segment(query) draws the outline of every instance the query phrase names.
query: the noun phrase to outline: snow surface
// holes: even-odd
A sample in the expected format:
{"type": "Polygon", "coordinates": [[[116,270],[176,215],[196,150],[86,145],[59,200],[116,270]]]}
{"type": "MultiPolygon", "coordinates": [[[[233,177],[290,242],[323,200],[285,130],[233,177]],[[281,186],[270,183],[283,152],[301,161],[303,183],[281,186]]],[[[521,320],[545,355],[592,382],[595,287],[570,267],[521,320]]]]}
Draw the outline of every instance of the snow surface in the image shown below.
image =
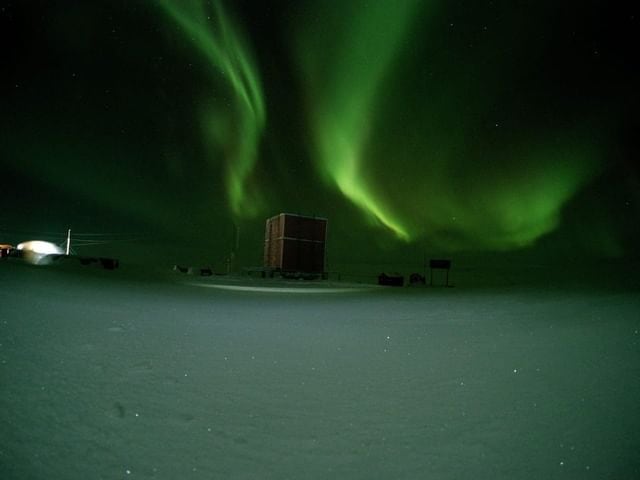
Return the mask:
{"type": "Polygon", "coordinates": [[[598,288],[498,287],[482,289],[340,287],[313,282],[310,292],[291,294],[291,288],[306,288],[306,284],[250,281],[273,290],[205,288],[198,284],[225,284],[221,279],[147,278],[103,271],[73,271],[0,262],[0,479],[184,479],[303,479],[307,478],[390,479],[432,478],[437,479],[640,479],[640,298],[638,291],[598,288]]]}

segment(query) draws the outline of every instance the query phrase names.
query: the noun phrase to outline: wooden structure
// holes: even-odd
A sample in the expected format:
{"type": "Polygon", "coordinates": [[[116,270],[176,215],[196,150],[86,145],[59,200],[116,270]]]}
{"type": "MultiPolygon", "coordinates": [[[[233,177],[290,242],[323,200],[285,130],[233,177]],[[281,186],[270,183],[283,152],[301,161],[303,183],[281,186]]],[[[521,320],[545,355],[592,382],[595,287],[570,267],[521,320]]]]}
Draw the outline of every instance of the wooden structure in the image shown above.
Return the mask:
{"type": "Polygon", "coordinates": [[[264,257],[264,268],[285,273],[302,273],[325,274],[325,249],[327,226],[327,219],[316,217],[298,215],[286,213],[282,213],[267,220],[265,230],[264,257]]]}

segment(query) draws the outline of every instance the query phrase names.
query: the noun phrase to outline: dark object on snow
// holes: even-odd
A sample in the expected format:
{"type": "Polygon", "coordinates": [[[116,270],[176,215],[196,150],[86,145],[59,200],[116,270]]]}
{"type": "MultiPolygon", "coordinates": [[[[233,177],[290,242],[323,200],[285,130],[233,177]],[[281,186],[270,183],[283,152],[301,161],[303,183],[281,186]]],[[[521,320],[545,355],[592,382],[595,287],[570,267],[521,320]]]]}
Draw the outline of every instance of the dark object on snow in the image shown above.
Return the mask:
{"type": "Polygon", "coordinates": [[[119,261],[116,259],[104,257],[97,258],[95,257],[78,257],[81,264],[85,266],[93,264],[99,264],[103,268],[109,270],[113,270],[119,267],[119,261]]]}
{"type": "Polygon", "coordinates": [[[317,273],[295,272],[281,272],[281,277],[286,279],[303,280],[317,280],[323,278],[323,274],[317,273]]]}
{"type": "Polygon", "coordinates": [[[119,265],[119,261],[117,259],[101,257],[99,260],[101,265],[104,269],[111,270],[117,269],[119,265]]]}
{"type": "Polygon", "coordinates": [[[174,264],[173,271],[178,272],[185,274],[192,275],[198,274],[201,276],[212,276],[214,272],[211,267],[205,267],[199,268],[191,266],[186,266],[174,264]]]}
{"type": "Polygon", "coordinates": [[[326,232],[327,228],[327,219],[323,218],[283,213],[270,218],[266,222],[264,252],[264,268],[279,272],[307,273],[320,274],[324,273],[326,232]]]}
{"type": "Polygon", "coordinates": [[[13,246],[8,244],[0,244],[0,258],[4,258],[9,257],[13,249],[13,246]]]}
{"type": "Polygon", "coordinates": [[[89,265],[98,261],[96,258],[90,257],[79,257],[79,260],[82,266],[83,264],[84,266],[89,265]]]}
{"type": "Polygon", "coordinates": [[[425,278],[424,276],[419,274],[420,273],[412,273],[409,278],[409,281],[410,285],[425,285],[425,278]]]}
{"type": "Polygon", "coordinates": [[[242,269],[243,273],[249,276],[259,276],[262,278],[273,278],[277,271],[274,269],[267,267],[250,267],[242,269]]]}
{"type": "Polygon", "coordinates": [[[445,259],[430,259],[430,286],[433,286],[433,270],[435,269],[446,270],[445,282],[444,286],[449,286],[448,280],[449,272],[451,265],[451,260],[445,259]]]}
{"type": "Polygon", "coordinates": [[[388,275],[382,272],[378,277],[378,284],[385,286],[400,286],[400,287],[404,285],[404,277],[400,275],[388,275]]]}

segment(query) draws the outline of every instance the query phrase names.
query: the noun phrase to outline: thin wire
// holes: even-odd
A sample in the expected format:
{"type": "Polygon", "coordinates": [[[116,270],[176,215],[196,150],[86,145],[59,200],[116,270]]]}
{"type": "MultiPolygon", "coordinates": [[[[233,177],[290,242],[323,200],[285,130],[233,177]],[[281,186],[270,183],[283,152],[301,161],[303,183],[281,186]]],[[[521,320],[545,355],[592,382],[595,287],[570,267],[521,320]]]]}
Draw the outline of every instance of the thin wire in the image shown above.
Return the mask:
{"type": "MultiPolygon", "coordinates": [[[[134,234],[121,232],[117,233],[79,232],[71,231],[71,242],[73,245],[84,246],[103,245],[111,243],[136,242],[142,241],[151,237],[151,234],[134,234]]],[[[50,240],[55,243],[66,244],[67,236],[66,232],[50,232],[26,230],[16,230],[0,229],[0,234],[10,236],[30,236],[41,239],[50,240]]]]}

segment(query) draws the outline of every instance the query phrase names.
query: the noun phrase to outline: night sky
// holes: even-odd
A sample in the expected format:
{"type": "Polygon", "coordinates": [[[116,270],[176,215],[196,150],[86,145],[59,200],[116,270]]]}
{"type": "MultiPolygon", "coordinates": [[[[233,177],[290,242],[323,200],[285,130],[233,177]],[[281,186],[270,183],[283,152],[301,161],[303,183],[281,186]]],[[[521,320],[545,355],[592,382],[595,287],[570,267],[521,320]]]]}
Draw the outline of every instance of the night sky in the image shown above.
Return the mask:
{"type": "Polygon", "coordinates": [[[640,189],[637,155],[639,61],[633,46],[639,42],[638,7],[603,1],[449,1],[391,0],[222,2],[180,0],[0,1],[2,56],[0,127],[2,206],[0,213],[0,243],[57,235],[63,240],[67,229],[122,241],[103,245],[100,253],[163,262],[222,263],[234,245],[234,224],[240,230],[240,263],[246,266],[260,264],[265,219],[282,211],[329,218],[329,260],[336,263],[422,260],[422,255],[479,256],[501,253],[532,258],[638,258],[640,189]]]}

